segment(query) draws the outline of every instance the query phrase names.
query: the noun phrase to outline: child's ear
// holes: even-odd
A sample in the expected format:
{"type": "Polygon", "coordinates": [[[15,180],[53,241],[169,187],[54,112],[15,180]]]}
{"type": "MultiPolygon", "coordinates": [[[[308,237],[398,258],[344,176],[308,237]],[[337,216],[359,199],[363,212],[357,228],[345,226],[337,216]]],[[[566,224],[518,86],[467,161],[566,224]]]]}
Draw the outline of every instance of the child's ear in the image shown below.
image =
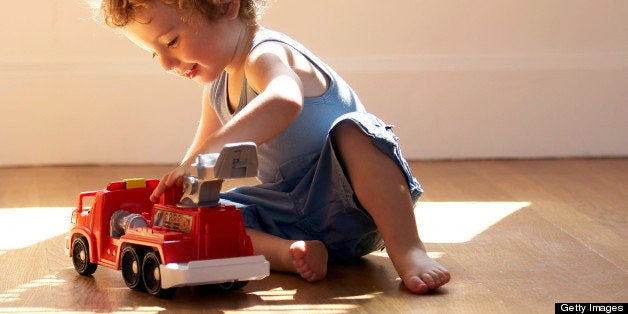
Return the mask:
{"type": "Polygon", "coordinates": [[[230,0],[232,1],[226,0],[222,0],[221,3],[221,12],[223,16],[229,19],[234,19],[238,17],[239,16],[240,0],[230,0]]]}

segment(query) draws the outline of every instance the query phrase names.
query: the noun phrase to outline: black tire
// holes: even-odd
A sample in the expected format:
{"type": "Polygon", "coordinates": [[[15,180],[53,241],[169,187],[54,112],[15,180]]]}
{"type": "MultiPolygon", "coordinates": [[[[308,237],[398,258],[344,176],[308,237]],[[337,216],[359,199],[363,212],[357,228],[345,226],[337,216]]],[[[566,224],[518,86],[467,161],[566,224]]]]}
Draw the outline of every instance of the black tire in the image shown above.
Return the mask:
{"type": "Polygon", "coordinates": [[[97,264],[91,263],[89,256],[89,245],[87,241],[84,237],[77,237],[72,244],[72,259],[75,270],[81,275],[88,276],[95,272],[97,268],[97,264]]]}
{"type": "Polygon", "coordinates": [[[248,281],[228,281],[230,282],[226,282],[218,284],[218,286],[222,289],[226,291],[238,290],[242,288],[248,284],[248,281]]]}
{"type": "Polygon", "coordinates": [[[120,265],[123,278],[125,283],[130,289],[140,291],[144,289],[144,286],[142,278],[141,265],[141,257],[135,247],[131,246],[126,246],[123,250],[121,254],[121,258],[120,265]]]}
{"type": "Polygon", "coordinates": [[[195,286],[194,289],[197,294],[202,296],[207,295],[224,293],[240,289],[246,285],[249,281],[231,281],[217,284],[210,284],[195,286]]]}
{"type": "Polygon", "coordinates": [[[172,297],[176,291],[176,288],[172,288],[164,289],[161,286],[160,259],[158,253],[154,251],[149,251],[144,257],[142,265],[142,276],[144,283],[145,288],[148,293],[157,297],[162,298],[172,298],[172,297]]]}

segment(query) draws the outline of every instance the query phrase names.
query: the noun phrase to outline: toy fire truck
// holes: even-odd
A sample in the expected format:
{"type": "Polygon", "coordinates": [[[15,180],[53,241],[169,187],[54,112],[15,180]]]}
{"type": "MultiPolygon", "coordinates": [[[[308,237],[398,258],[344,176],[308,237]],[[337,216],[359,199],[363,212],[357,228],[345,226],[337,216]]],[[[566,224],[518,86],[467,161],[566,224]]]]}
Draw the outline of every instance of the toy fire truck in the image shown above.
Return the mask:
{"type": "Polygon", "coordinates": [[[257,172],[257,151],[254,143],[239,143],[225,146],[221,153],[199,155],[192,169],[197,174],[184,177],[184,188],[168,188],[156,204],[149,201],[149,197],[158,184],[159,180],[132,179],[109,183],[104,190],[79,193],[78,206],[72,211],[70,231],[65,239],[66,254],[71,257],[75,268],[79,274],[88,276],[94,273],[98,265],[121,271],[125,283],[131,289],[145,291],[159,297],[171,297],[177,287],[215,284],[225,290],[242,288],[249,280],[259,280],[269,275],[269,264],[263,255],[253,255],[253,247],[244,227],[241,212],[232,206],[219,203],[219,193],[224,179],[255,176],[257,172]],[[91,200],[91,207],[86,205],[91,200]]]}

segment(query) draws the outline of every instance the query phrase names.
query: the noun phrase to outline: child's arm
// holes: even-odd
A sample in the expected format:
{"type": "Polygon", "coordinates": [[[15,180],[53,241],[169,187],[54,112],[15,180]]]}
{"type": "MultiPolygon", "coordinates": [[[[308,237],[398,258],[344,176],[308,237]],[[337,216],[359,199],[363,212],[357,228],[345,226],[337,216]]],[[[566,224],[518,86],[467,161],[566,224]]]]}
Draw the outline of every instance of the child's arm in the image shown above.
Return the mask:
{"type": "Polygon", "coordinates": [[[206,85],[203,91],[201,118],[193,141],[185,156],[180,164],[180,165],[187,166],[191,165],[198,154],[205,153],[207,152],[204,146],[208,136],[220,128],[221,124],[212,105],[209,100],[209,93],[210,87],[206,85]]]}
{"type": "Polygon", "coordinates": [[[181,184],[181,182],[177,183],[177,181],[181,181],[183,176],[187,175],[189,171],[189,167],[194,161],[198,154],[206,153],[207,149],[205,147],[208,137],[220,127],[220,122],[209,100],[209,93],[208,95],[209,86],[206,86],[203,92],[201,117],[193,142],[179,166],[164,175],[150,197],[150,201],[157,202],[160,196],[166,188],[177,184],[181,184]]]}
{"type": "Polygon", "coordinates": [[[218,151],[226,144],[235,142],[252,141],[259,145],[273,138],[291,124],[298,116],[302,108],[304,96],[301,78],[295,73],[290,62],[290,50],[277,43],[264,43],[255,48],[249,55],[244,70],[248,83],[254,90],[258,91],[258,95],[227,123],[214,132],[207,138],[205,148],[209,151],[218,151]]]}
{"type": "Polygon", "coordinates": [[[300,76],[295,73],[290,62],[292,51],[281,44],[262,44],[252,51],[247,60],[245,67],[245,71],[248,82],[254,90],[261,92],[227,123],[220,126],[216,115],[208,99],[207,93],[204,93],[203,108],[203,116],[193,143],[180,166],[165,175],[150,199],[156,201],[166,187],[174,184],[187,172],[187,168],[193,162],[196,154],[219,151],[226,144],[236,142],[252,141],[259,145],[271,139],[289,126],[300,113],[303,103],[303,89],[300,76]]]}
{"type": "Polygon", "coordinates": [[[208,100],[207,94],[204,95],[203,112],[204,116],[195,140],[182,164],[189,165],[198,153],[219,152],[225,144],[237,142],[254,141],[258,146],[271,139],[289,126],[300,113],[303,103],[303,90],[300,78],[291,67],[288,55],[291,51],[277,44],[267,45],[262,44],[252,51],[248,58],[244,69],[249,85],[260,93],[227,123],[220,126],[212,106],[208,100]]]}

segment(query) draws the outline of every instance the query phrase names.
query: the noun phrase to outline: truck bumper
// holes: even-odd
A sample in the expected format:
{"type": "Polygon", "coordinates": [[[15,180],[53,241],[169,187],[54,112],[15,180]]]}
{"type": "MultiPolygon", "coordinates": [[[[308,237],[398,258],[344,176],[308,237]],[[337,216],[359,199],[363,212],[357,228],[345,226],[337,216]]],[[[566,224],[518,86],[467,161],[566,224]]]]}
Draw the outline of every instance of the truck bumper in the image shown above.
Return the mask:
{"type": "Polygon", "coordinates": [[[66,256],[70,256],[70,238],[69,236],[65,236],[64,241],[65,245],[64,249],[64,253],[66,256]]]}
{"type": "Polygon", "coordinates": [[[161,285],[164,290],[173,287],[189,286],[220,283],[232,281],[239,281],[258,280],[268,276],[270,272],[269,263],[263,255],[229,258],[207,260],[193,261],[186,263],[172,263],[165,265],[160,265],[161,285]]]}

